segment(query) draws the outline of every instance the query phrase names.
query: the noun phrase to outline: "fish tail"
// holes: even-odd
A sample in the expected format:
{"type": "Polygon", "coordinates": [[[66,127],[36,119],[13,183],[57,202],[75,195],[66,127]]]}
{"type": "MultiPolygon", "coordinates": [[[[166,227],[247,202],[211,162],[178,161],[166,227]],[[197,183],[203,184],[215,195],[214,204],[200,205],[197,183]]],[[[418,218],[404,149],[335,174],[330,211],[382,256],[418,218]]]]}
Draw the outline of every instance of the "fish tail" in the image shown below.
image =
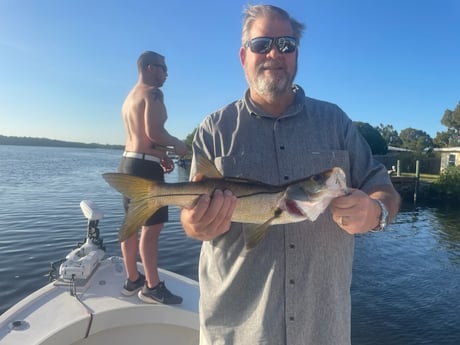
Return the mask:
{"type": "Polygon", "coordinates": [[[151,180],[127,174],[117,173],[106,173],[102,176],[110,185],[126,197],[130,199],[128,210],[119,232],[119,241],[122,242],[138,231],[147,220],[151,216],[160,208],[164,206],[160,201],[153,197],[152,192],[158,184],[158,182],[151,180]]]}

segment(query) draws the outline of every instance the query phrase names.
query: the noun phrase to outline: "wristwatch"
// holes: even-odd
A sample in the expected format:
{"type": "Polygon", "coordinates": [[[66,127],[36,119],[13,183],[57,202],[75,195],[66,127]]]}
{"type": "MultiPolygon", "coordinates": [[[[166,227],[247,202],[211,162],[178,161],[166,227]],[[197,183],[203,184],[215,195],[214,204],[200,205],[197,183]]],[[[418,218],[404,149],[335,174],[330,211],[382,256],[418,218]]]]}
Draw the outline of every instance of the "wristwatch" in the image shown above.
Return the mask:
{"type": "Polygon", "coordinates": [[[381,200],[377,199],[374,199],[379,205],[381,209],[381,213],[378,226],[375,228],[370,231],[372,231],[376,232],[384,230],[388,222],[388,217],[389,215],[387,210],[384,204],[381,200]]]}

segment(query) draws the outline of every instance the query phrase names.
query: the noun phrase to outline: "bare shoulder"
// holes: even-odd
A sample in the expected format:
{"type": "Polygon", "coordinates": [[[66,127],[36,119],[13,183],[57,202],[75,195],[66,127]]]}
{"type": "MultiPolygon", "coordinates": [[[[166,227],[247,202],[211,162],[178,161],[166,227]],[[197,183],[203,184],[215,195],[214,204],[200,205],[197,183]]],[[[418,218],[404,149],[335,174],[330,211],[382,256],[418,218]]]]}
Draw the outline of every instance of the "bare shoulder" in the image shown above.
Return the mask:
{"type": "Polygon", "coordinates": [[[151,87],[146,89],[146,97],[150,100],[163,102],[163,94],[161,90],[155,87],[151,87]]]}

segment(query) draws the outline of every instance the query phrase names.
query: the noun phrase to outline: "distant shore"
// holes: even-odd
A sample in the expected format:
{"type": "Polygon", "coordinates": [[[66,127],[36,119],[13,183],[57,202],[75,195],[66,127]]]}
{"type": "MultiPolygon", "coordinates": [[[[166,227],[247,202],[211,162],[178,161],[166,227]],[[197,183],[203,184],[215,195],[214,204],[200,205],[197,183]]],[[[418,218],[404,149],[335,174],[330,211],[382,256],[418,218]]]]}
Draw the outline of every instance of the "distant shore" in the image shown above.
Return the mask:
{"type": "Polygon", "coordinates": [[[121,145],[114,145],[94,143],[88,143],[74,142],[58,140],[43,138],[21,137],[7,136],[0,135],[0,145],[32,146],[58,147],[64,147],[87,148],[97,148],[112,149],[123,150],[125,146],[121,145]]]}

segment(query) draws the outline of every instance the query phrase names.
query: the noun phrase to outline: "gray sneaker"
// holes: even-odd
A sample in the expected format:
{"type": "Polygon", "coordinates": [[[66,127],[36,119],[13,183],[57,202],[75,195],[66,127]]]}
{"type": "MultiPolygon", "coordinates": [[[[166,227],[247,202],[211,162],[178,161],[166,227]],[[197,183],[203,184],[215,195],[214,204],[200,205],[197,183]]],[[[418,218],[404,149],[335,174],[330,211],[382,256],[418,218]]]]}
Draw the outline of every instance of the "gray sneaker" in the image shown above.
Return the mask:
{"type": "Polygon", "coordinates": [[[182,297],[173,294],[166,288],[165,283],[161,281],[158,285],[153,288],[148,288],[146,283],[143,288],[139,291],[138,296],[143,302],[148,303],[160,303],[169,305],[178,304],[182,303],[182,297]]]}
{"type": "Polygon", "coordinates": [[[139,276],[137,280],[133,282],[128,279],[125,282],[121,291],[122,294],[126,296],[131,296],[135,294],[137,292],[144,286],[145,280],[145,276],[141,273],[139,271],[139,276]]]}

